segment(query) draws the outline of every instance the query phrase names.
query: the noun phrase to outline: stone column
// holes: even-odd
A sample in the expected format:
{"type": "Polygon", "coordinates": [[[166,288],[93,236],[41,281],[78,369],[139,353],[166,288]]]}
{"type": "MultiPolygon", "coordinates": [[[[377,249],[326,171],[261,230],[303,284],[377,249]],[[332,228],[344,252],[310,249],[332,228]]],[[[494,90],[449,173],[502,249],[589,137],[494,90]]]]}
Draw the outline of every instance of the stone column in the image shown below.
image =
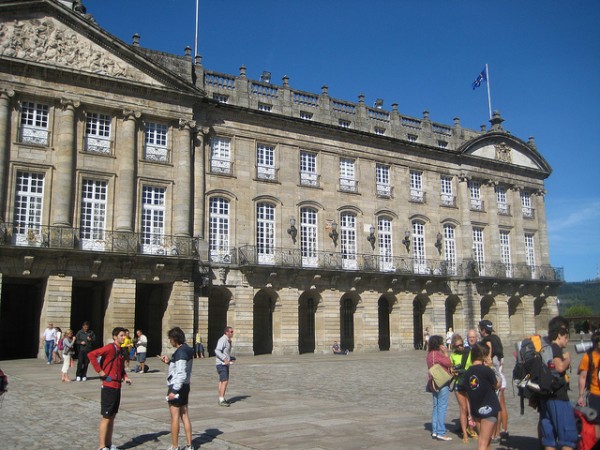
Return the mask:
{"type": "Polygon", "coordinates": [[[191,213],[192,209],[191,182],[192,169],[191,148],[191,129],[195,127],[195,122],[187,122],[180,119],[177,134],[177,145],[173,152],[173,161],[175,168],[174,216],[173,232],[176,236],[191,237],[190,228],[192,220],[191,213]]]}
{"type": "MultiPolygon", "coordinates": [[[[366,352],[375,351],[379,351],[379,307],[378,303],[381,293],[373,291],[369,291],[362,294],[362,301],[358,304],[356,313],[357,317],[362,317],[362,334],[361,351],[366,352]]],[[[357,325],[355,325],[355,334],[358,339],[357,325]]],[[[355,318],[355,324],[358,323],[355,318]]]]}
{"type": "Polygon", "coordinates": [[[167,337],[167,332],[174,326],[179,326],[185,334],[187,342],[191,345],[194,337],[194,284],[186,281],[174,281],[171,293],[165,313],[162,319],[162,337],[163,343],[161,351],[163,352],[170,351],[170,345],[167,337]]]}
{"type": "Polygon", "coordinates": [[[194,188],[193,197],[193,230],[194,236],[198,236],[202,239],[206,239],[205,232],[205,213],[206,209],[205,192],[205,162],[206,158],[205,149],[205,145],[206,137],[209,131],[209,128],[201,128],[197,127],[194,142],[194,153],[193,162],[194,166],[193,183],[194,188]]]}
{"type": "Polygon", "coordinates": [[[402,348],[403,341],[401,334],[401,327],[402,313],[400,305],[400,299],[398,295],[394,293],[394,299],[393,304],[390,299],[391,304],[390,321],[390,350],[398,350],[402,348]]]}
{"type": "Polygon", "coordinates": [[[336,290],[328,290],[321,293],[321,301],[318,306],[315,318],[315,353],[330,353],[332,344],[334,340],[340,342],[341,340],[340,325],[340,293],[336,290]]]}
{"type": "Polygon", "coordinates": [[[458,186],[457,205],[459,209],[461,218],[461,236],[456,237],[458,249],[458,260],[462,259],[463,271],[465,270],[465,262],[473,259],[473,248],[472,229],[470,209],[470,201],[468,187],[468,178],[462,174],[458,179],[458,186]]]}
{"type": "MultiPolygon", "coordinates": [[[[408,291],[405,291],[397,295],[398,301],[394,307],[394,309],[397,313],[399,325],[399,345],[401,349],[413,349],[414,327],[414,319],[413,321],[414,313],[413,306],[414,294],[408,291]]],[[[424,318],[423,328],[429,325],[424,318]]]]}
{"type": "Polygon", "coordinates": [[[499,238],[499,227],[498,210],[495,189],[495,184],[491,179],[483,186],[484,192],[485,209],[487,210],[488,224],[486,236],[486,248],[488,249],[486,257],[486,262],[497,262],[501,260],[499,238]]]}
{"type": "Polygon", "coordinates": [[[55,164],[56,170],[53,178],[52,199],[51,220],[52,226],[63,227],[71,227],[73,207],[72,202],[74,195],[73,188],[74,184],[74,163],[76,154],[75,137],[75,109],[79,107],[79,102],[66,99],[61,99],[61,111],[59,116],[56,137],[56,155],[55,164]]]}
{"type": "Polygon", "coordinates": [[[536,193],[536,199],[535,206],[537,229],[538,229],[536,243],[535,241],[536,247],[537,255],[536,265],[541,266],[550,265],[549,247],[547,226],[545,208],[545,199],[544,192],[542,191],[536,193]]]}
{"type": "Polygon", "coordinates": [[[254,289],[250,286],[237,285],[234,291],[234,295],[229,307],[227,315],[228,325],[233,326],[235,330],[234,344],[234,352],[241,355],[253,355],[253,309],[254,289]]]}
{"type": "Polygon", "coordinates": [[[299,293],[297,289],[285,288],[278,292],[279,297],[273,319],[274,339],[274,345],[273,354],[288,355],[297,355],[299,352],[299,341],[298,301],[299,293]]]}
{"type": "MultiPolygon", "coordinates": [[[[73,278],[69,276],[62,277],[54,275],[50,275],[47,280],[46,287],[44,294],[43,303],[39,319],[39,335],[41,335],[49,322],[52,322],[55,326],[59,326],[63,331],[70,327],[72,298],[72,288],[73,278]]],[[[42,347],[38,352],[38,358],[45,358],[44,350],[42,347]]]]}
{"type": "Polygon", "coordinates": [[[5,221],[5,211],[8,199],[7,179],[8,169],[8,163],[11,137],[10,120],[11,111],[10,106],[11,99],[14,95],[14,91],[10,90],[0,90],[0,194],[0,222],[5,221]]]}
{"type": "MultiPolygon", "coordinates": [[[[512,209],[514,227],[511,233],[511,241],[512,243],[511,248],[515,250],[515,254],[511,256],[512,264],[524,265],[526,260],[525,258],[524,235],[524,223],[520,193],[522,188],[518,186],[512,186],[510,192],[512,192],[512,199],[513,211],[512,209]]],[[[515,277],[517,274],[513,274],[515,277]]]]}
{"type": "Polygon", "coordinates": [[[141,116],[140,112],[128,111],[123,111],[123,117],[115,148],[115,154],[118,161],[117,194],[119,201],[115,203],[115,219],[116,231],[127,232],[133,232],[133,228],[135,209],[135,175],[137,150],[136,145],[136,122],[141,116]]]}
{"type": "Polygon", "coordinates": [[[112,287],[105,312],[103,335],[106,341],[112,340],[112,329],[118,326],[134,330],[135,322],[136,279],[129,279],[117,278],[113,280],[112,287]]]}

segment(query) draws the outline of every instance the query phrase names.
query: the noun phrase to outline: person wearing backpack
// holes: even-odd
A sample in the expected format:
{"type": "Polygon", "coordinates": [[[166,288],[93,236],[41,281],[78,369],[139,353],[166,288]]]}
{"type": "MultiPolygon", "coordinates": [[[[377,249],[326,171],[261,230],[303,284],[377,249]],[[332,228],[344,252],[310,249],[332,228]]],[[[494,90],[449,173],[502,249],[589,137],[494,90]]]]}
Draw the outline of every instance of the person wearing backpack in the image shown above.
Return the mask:
{"type": "Polygon", "coordinates": [[[538,398],[538,408],[540,416],[539,428],[541,437],[541,444],[547,449],[561,448],[566,449],[573,449],[577,447],[578,435],[573,408],[569,402],[568,393],[568,386],[565,375],[571,361],[569,352],[565,350],[569,342],[569,330],[560,325],[551,321],[549,325],[549,332],[548,337],[551,343],[553,357],[549,365],[553,372],[560,382],[552,393],[538,398]]]}
{"type": "Polygon", "coordinates": [[[493,365],[500,377],[501,381],[498,391],[498,397],[500,404],[500,410],[499,419],[496,425],[491,442],[495,444],[500,442],[500,438],[508,439],[509,435],[508,430],[508,411],[506,405],[504,393],[507,385],[505,377],[503,373],[503,360],[504,358],[502,342],[498,335],[494,333],[493,325],[491,321],[482,319],[479,323],[479,329],[481,337],[481,344],[486,345],[490,350],[490,355],[493,361],[493,365]]]}
{"type": "Polygon", "coordinates": [[[452,363],[452,370],[455,374],[455,381],[454,390],[459,408],[459,418],[463,442],[468,442],[468,437],[477,437],[477,433],[468,426],[468,417],[470,417],[468,400],[466,392],[462,384],[465,372],[471,365],[471,349],[464,348],[464,341],[460,335],[455,333],[452,338],[451,345],[452,351],[449,356],[452,363]]]}
{"type": "Polygon", "coordinates": [[[579,397],[577,403],[580,406],[587,406],[595,410],[598,414],[597,418],[593,421],[595,429],[596,438],[600,440],[600,382],[599,378],[600,362],[600,331],[595,331],[591,338],[592,342],[592,348],[587,351],[583,356],[580,363],[578,371],[579,375],[579,397]],[[586,403],[585,392],[588,391],[587,404],[586,403]]]}

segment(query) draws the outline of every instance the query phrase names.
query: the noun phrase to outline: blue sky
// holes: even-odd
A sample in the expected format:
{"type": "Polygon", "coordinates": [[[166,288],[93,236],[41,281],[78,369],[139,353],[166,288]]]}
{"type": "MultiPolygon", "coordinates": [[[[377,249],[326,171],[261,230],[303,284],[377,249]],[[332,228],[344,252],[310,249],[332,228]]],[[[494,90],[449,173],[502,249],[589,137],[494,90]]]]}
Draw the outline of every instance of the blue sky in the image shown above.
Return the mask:
{"type": "MultiPolygon", "coordinates": [[[[199,0],[199,52],[207,69],[237,75],[241,65],[246,65],[249,78],[258,79],[263,70],[271,71],[273,84],[281,84],[281,78],[287,74],[291,88],[318,93],[325,83],[332,97],[356,102],[362,92],[368,105],[381,97],[387,110],[397,102],[401,114],[419,117],[427,109],[433,121],[449,124],[458,116],[463,127],[477,129],[489,120],[486,85],[474,91],[470,86],[487,62],[489,66],[492,108],[501,112],[506,130],[526,141],[533,135],[539,151],[554,169],[546,184],[546,206],[552,266],[564,267],[567,282],[596,278],[600,265],[600,120],[595,114],[600,108],[600,3],[596,0],[507,0],[500,2],[429,0],[297,0],[199,0]]],[[[129,44],[134,33],[141,34],[140,46],[181,55],[186,46],[194,47],[196,0],[87,0],[83,2],[98,24],[129,44]]]]}

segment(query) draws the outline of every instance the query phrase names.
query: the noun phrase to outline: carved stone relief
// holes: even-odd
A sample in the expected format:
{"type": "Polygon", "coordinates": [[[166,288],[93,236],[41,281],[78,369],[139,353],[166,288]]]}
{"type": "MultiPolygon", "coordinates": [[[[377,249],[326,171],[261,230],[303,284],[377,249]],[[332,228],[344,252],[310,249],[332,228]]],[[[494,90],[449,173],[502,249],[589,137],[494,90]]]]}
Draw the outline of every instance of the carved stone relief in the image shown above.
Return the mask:
{"type": "Polygon", "coordinates": [[[100,47],[87,40],[59,22],[49,18],[26,21],[18,20],[11,22],[0,23],[0,55],[4,56],[67,67],[93,73],[143,82],[153,82],[151,78],[129,66],[100,47]]]}
{"type": "Polygon", "coordinates": [[[511,151],[511,147],[507,146],[505,142],[501,142],[500,144],[494,145],[495,149],[495,156],[496,160],[505,162],[510,163],[512,162],[511,151]]]}

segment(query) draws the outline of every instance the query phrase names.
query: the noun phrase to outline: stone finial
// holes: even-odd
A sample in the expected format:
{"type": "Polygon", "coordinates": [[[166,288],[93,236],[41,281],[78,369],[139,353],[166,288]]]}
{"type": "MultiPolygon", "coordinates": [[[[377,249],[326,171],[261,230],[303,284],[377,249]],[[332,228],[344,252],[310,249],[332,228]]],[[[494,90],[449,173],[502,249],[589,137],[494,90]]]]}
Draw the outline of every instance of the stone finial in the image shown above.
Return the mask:
{"type": "Polygon", "coordinates": [[[327,85],[323,85],[321,89],[322,89],[322,95],[328,95],[328,87],[327,85]]]}
{"type": "Polygon", "coordinates": [[[487,131],[486,130],[486,124],[481,124],[480,129],[483,132],[487,131]]]}
{"type": "Polygon", "coordinates": [[[429,121],[427,120],[431,120],[429,118],[429,114],[430,114],[428,110],[424,110],[423,113],[423,119],[429,121]]]}
{"type": "Polygon", "coordinates": [[[202,56],[200,55],[195,55],[195,65],[200,66],[202,65],[202,56]]]}
{"type": "Polygon", "coordinates": [[[246,70],[247,70],[245,65],[241,65],[239,70],[240,72],[240,78],[246,78],[246,70]]]}
{"type": "Polygon", "coordinates": [[[284,75],[282,79],[283,85],[283,86],[287,88],[288,86],[289,88],[289,77],[286,75],[284,75]]]}
{"type": "Polygon", "coordinates": [[[528,144],[531,148],[536,149],[537,149],[537,144],[536,146],[535,140],[533,136],[530,136],[528,142],[528,144]]]}
{"type": "Polygon", "coordinates": [[[455,127],[459,127],[460,125],[460,118],[458,117],[454,117],[453,122],[454,120],[454,125],[455,127]]]}
{"type": "Polygon", "coordinates": [[[361,93],[360,95],[359,93],[358,100],[359,98],[359,103],[360,105],[364,105],[365,95],[361,93]]]}
{"type": "Polygon", "coordinates": [[[493,112],[492,117],[489,122],[491,123],[491,127],[490,131],[504,131],[503,127],[501,125],[504,120],[501,116],[498,110],[493,112]]]}
{"type": "Polygon", "coordinates": [[[136,32],[133,36],[133,46],[138,47],[140,44],[140,35],[137,33],[136,32]]]}
{"type": "Polygon", "coordinates": [[[394,103],[390,106],[392,106],[392,111],[397,112],[398,112],[398,105],[399,107],[398,103],[394,103]]]}
{"type": "Polygon", "coordinates": [[[191,52],[192,50],[190,46],[186,46],[184,50],[184,56],[187,58],[191,58],[191,52]]]}

